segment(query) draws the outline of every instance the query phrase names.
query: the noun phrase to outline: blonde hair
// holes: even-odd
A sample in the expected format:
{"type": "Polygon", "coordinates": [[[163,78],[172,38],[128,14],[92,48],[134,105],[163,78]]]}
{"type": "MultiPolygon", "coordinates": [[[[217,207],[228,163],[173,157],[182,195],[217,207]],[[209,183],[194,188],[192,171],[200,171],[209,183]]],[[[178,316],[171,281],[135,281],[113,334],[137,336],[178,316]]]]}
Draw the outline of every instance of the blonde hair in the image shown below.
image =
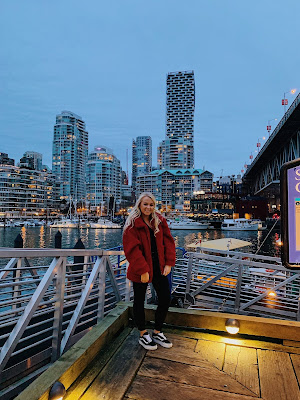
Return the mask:
{"type": "Polygon", "coordinates": [[[142,200],[144,197],[148,197],[153,201],[154,205],[154,209],[152,215],[151,213],[150,223],[153,219],[154,221],[154,234],[158,233],[159,231],[159,227],[158,227],[161,221],[158,217],[158,212],[156,209],[156,200],[153,194],[149,192],[143,192],[139,197],[136,202],[128,217],[124,226],[124,231],[129,227],[134,225],[135,219],[141,216],[140,203],[141,205],[142,200]]]}

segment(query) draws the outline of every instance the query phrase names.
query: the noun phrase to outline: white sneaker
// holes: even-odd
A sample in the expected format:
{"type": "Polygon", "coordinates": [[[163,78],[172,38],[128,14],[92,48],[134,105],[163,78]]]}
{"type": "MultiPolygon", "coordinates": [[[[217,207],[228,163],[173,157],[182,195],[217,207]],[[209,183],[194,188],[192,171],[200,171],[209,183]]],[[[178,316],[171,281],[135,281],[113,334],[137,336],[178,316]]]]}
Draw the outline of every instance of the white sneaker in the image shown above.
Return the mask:
{"type": "Polygon", "coordinates": [[[146,350],[156,350],[157,348],[157,344],[155,343],[154,342],[148,332],[147,332],[140,336],[139,340],[139,344],[143,346],[146,350]]]}
{"type": "Polygon", "coordinates": [[[174,345],[166,338],[166,336],[161,332],[156,334],[154,333],[153,332],[152,338],[154,342],[161,345],[162,347],[166,348],[170,348],[174,345]]]}

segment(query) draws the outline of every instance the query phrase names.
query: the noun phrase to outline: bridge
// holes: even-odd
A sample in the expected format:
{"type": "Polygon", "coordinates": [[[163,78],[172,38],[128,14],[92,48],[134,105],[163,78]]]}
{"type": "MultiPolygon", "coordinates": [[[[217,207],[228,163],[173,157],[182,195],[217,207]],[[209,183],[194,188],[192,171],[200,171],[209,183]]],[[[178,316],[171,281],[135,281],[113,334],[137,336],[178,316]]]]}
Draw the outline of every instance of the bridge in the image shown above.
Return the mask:
{"type": "Polygon", "coordinates": [[[280,187],[280,170],[283,164],[294,159],[300,158],[300,93],[289,108],[252,162],[247,168],[243,177],[243,181],[247,189],[249,194],[267,197],[269,198],[274,197],[275,201],[279,203],[280,187]]]}

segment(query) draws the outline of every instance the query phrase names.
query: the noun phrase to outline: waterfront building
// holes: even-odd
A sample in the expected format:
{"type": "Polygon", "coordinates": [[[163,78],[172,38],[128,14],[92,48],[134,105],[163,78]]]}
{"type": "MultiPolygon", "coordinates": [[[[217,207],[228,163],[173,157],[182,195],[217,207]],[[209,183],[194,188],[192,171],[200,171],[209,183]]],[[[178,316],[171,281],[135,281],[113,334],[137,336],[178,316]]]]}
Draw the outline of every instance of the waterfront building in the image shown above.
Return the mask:
{"type": "Polygon", "coordinates": [[[137,177],[137,184],[136,195],[139,196],[139,194],[145,191],[149,191],[153,193],[157,200],[158,206],[162,211],[169,211],[173,210],[180,211],[190,211],[190,201],[193,196],[194,192],[203,191],[203,192],[212,191],[213,181],[213,173],[199,169],[169,169],[167,170],[157,170],[153,171],[149,174],[137,177]]]}
{"type": "Polygon", "coordinates": [[[73,199],[80,201],[84,201],[86,196],[86,167],[88,155],[88,133],[84,122],[81,117],[69,111],[62,111],[62,113],[56,116],[56,123],[54,127],[53,150],[52,170],[56,177],[59,184],[59,196],[61,200],[69,201],[73,199]]]}
{"type": "Polygon", "coordinates": [[[19,166],[31,169],[37,170],[41,170],[43,169],[42,158],[42,154],[37,152],[31,151],[26,151],[21,159],[20,158],[19,166]]]}
{"type": "Polygon", "coordinates": [[[160,144],[158,150],[158,165],[163,169],[173,169],[194,168],[194,122],[195,100],[195,90],[194,71],[181,71],[168,73],[167,78],[166,101],[166,137],[160,144]]]}
{"type": "Polygon", "coordinates": [[[196,215],[207,215],[211,214],[216,215],[231,215],[235,212],[236,204],[238,196],[231,193],[226,193],[198,191],[193,194],[195,195],[191,198],[190,207],[192,212],[196,215]]]}
{"type": "Polygon", "coordinates": [[[113,153],[112,149],[105,146],[96,146],[92,152],[88,155],[87,170],[87,199],[92,210],[104,210],[108,210],[110,201],[111,201],[112,197],[117,209],[121,202],[121,170],[120,161],[113,153]]]}
{"type": "Polygon", "coordinates": [[[248,216],[254,219],[260,219],[264,221],[269,216],[268,203],[267,199],[263,197],[257,196],[249,196],[243,197],[238,199],[236,205],[236,213],[240,216],[238,217],[243,217],[248,216]]]}
{"type": "Polygon", "coordinates": [[[7,165],[0,165],[0,212],[2,216],[16,215],[20,215],[24,216],[33,215],[37,213],[45,214],[57,208],[57,203],[55,197],[55,177],[51,171],[41,171],[17,166],[7,165]]]}
{"type": "Polygon", "coordinates": [[[219,193],[224,193],[241,194],[242,192],[242,180],[241,175],[232,175],[230,176],[225,176],[221,177],[214,182],[214,192],[219,193]]]}
{"type": "Polygon", "coordinates": [[[134,140],[132,142],[132,185],[135,190],[136,186],[136,178],[141,175],[147,174],[151,172],[152,162],[152,140],[150,136],[139,136],[134,140]]]}
{"type": "Polygon", "coordinates": [[[13,165],[15,164],[15,160],[11,158],[9,158],[7,153],[0,152],[0,165],[13,165]]]}

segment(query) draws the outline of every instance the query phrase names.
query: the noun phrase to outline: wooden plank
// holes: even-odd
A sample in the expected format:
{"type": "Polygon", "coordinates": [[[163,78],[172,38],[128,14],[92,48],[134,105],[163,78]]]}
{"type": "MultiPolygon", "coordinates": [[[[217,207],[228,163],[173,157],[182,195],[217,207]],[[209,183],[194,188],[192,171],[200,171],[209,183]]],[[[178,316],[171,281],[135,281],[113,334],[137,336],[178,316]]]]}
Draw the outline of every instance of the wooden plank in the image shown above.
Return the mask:
{"type": "Polygon", "coordinates": [[[201,367],[188,365],[177,362],[146,357],[138,373],[138,375],[160,379],[194,386],[210,388],[215,390],[240,394],[251,396],[255,396],[255,394],[232,378],[227,374],[214,367],[201,367]]]}
{"type": "Polygon", "coordinates": [[[61,381],[67,390],[74,381],[92,361],[97,355],[101,348],[105,347],[114,335],[128,324],[128,309],[121,305],[111,311],[99,324],[95,326],[81,339],[65,353],[41,375],[22,392],[16,398],[16,400],[48,400],[50,388],[57,381],[61,381]]]}
{"type": "Polygon", "coordinates": [[[297,377],[299,383],[300,381],[300,355],[290,354],[292,355],[290,355],[295,372],[295,373],[297,377]]]}
{"type": "Polygon", "coordinates": [[[126,394],[129,399],[140,400],[183,400],[198,400],[202,399],[209,400],[257,400],[257,397],[248,396],[210,389],[183,384],[174,382],[170,382],[158,379],[148,378],[150,377],[137,376],[134,381],[130,389],[126,394]]]}
{"type": "Polygon", "coordinates": [[[283,345],[285,346],[300,347],[300,341],[288,340],[283,340],[283,345]]]}
{"type": "MultiPolygon", "coordinates": [[[[300,324],[296,321],[241,315],[232,314],[220,312],[196,310],[194,309],[183,309],[170,307],[165,322],[168,324],[179,327],[188,327],[204,329],[217,331],[226,332],[225,325],[227,318],[237,318],[240,323],[240,334],[250,335],[264,337],[293,340],[300,336],[300,324]]],[[[148,305],[145,308],[146,320],[150,321],[154,320],[156,306],[148,305]]],[[[132,315],[132,304],[129,311],[132,315]]],[[[129,303],[124,303],[129,305],[129,303]]]]}
{"type": "Polygon", "coordinates": [[[131,334],[127,338],[119,349],[110,360],[105,367],[96,378],[81,398],[81,400],[94,400],[99,398],[107,400],[121,400],[125,394],[135,375],[147,351],[138,343],[139,333],[137,330],[133,330],[131,334]]]}
{"type": "Polygon", "coordinates": [[[260,396],[259,379],[258,373],[257,354],[256,349],[233,346],[227,345],[226,347],[224,364],[223,371],[228,374],[257,395],[260,396]]]}
{"type": "Polygon", "coordinates": [[[208,333],[178,329],[164,328],[164,333],[173,332],[173,334],[179,335],[182,337],[206,340],[219,342],[235,346],[240,346],[245,347],[265,349],[292,353],[296,354],[300,354],[300,347],[294,347],[272,342],[260,340],[247,339],[233,336],[229,337],[208,333]]]}
{"type": "Polygon", "coordinates": [[[198,340],[197,346],[195,351],[199,353],[200,357],[207,361],[211,363],[219,369],[221,370],[223,366],[224,357],[225,351],[225,344],[223,343],[209,341],[203,340],[198,340]]]}
{"type": "Polygon", "coordinates": [[[266,350],[258,350],[258,360],[261,390],[261,395],[263,399],[270,400],[300,400],[300,393],[297,381],[289,355],[285,353],[266,350]]]}
{"type": "Polygon", "coordinates": [[[159,345],[157,351],[152,351],[147,353],[147,357],[151,357],[165,359],[173,361],[177,361],[191,365],[202,366],[212,366],[209,362],[201,358],[200,354],[195,352],[197,341],[193,339],[190,339],[179,337],[176,335],[168,334],[168,338],[173,342],[173,347],[169,349],[164,348],[159,345]]]}
{"type": "Polygon", "coordinates": [[[132,330],[131,328],[125,328],[115,340],[106,347],[100,350],[99,354],[91,364],[91,365],[87,367],[74,383],[71,386],[68,390],[63,400],[68,400],[79,399],[101,371],[105,366],[108,361],[113,355],[128,336],[132,330]]]}

